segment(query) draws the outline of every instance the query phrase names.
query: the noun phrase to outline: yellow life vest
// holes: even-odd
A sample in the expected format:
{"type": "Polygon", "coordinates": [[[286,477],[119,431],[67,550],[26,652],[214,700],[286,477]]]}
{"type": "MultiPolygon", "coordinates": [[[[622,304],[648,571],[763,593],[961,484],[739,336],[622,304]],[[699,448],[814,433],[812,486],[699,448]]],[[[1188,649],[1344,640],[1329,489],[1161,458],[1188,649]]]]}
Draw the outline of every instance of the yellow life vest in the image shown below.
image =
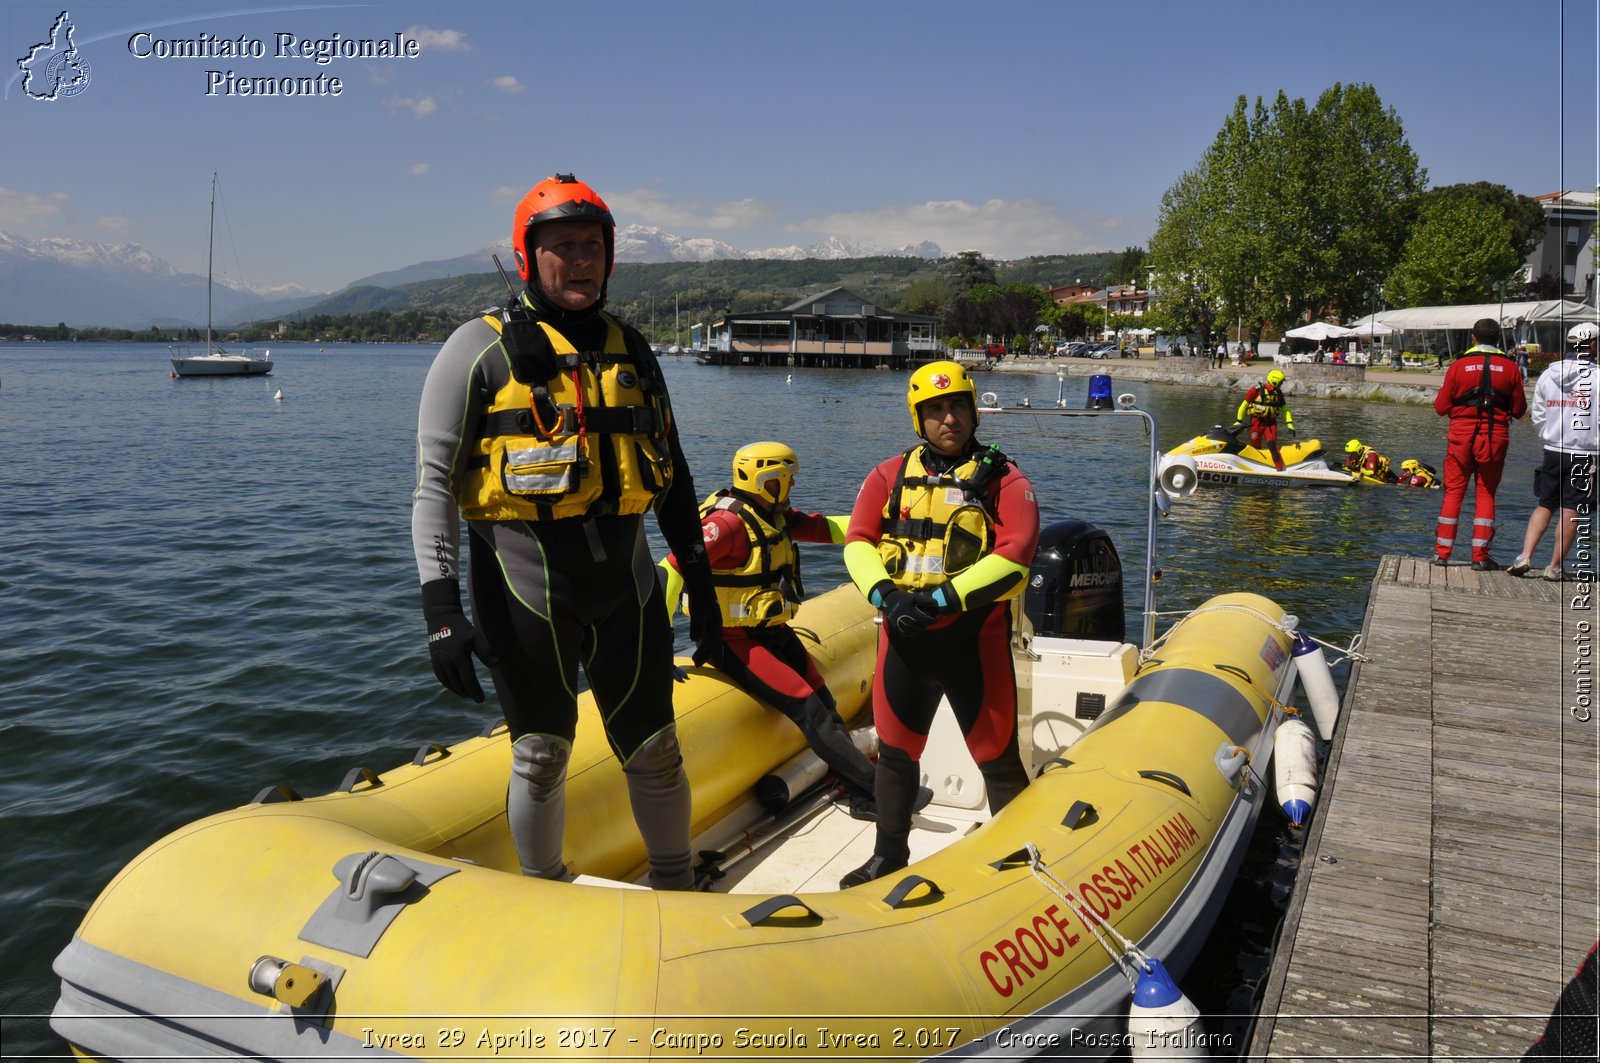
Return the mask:
{"type": "MultiPolygon", "coordinates": [[[[655,365],[644,364],[630,351],[620,322],[602,313],[608,328],[603,352],[579,353],[557,329],[537,321],[554,352],[555,375],[544,381],[523,381],[513,372],[488,405],[455,497],[467,520],[553,520],[589,515],[644,513],[672,484],[672,463],[666,439],[672,416],[655,365]]],[[[507,321],[495,313],[482,318],[503,336],[507,321]]]]}
{"type": "Polygon", "coordinates": [[[878,553],[890,578],[899,589],[912,591],[937,587],[971,566],[994,549],[996,535],[981,484],[974,482],[981,454],[976,454],[944,475],[930,473],[922,462],[923,446],[906,451],[898,477],[885,506],[878,553]]]}
{"type": "Polygon", "coordinates": [[[702,519],[717,509],[729,511],[739,518],[750,543],[750,553],[743,566],[737,569],[712,571],[712,579],[721,611],[723,625],[729,627],[767,627],[784,623],[792,617],[803,595],[799,569],[799,552],[788,533],[783,513],[774,513],[770,518],[758,508],[724,489],[710,496],[699,507],[702,519]]]}

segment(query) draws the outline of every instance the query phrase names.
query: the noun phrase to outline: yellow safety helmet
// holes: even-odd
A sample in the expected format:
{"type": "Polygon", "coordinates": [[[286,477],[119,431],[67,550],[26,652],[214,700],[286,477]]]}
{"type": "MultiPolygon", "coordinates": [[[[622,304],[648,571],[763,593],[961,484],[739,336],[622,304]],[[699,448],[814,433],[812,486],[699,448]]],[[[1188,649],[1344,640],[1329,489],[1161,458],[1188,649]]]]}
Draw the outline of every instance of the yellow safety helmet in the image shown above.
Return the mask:
{"type": "Polygon", "coordinates": [[[958,363],[951,361],[938,361],[918,368],[910,377],[907,393],[907,403],[916,433],[922,437],[922,424],[917,410],[918,404],[933,398],[951,394],[965,394],[971,404],[975,427],[978,421],[976,388],[965,368],[958,363]]]}
{"type": "Polygon", "coordinates": [[[1350,439],[1345,446],[1345,452],[1353,454],[1359,452],[1363,446],[1359,439],[1350,439]]]}
{"type": "Polygon", "coordinates": [[[1407,459],[1401,462],[1401,471],[1410,474],[1414,474],[1420,471],[1419,462],[1415,459],[1407,459]]]}
{"type": "Polygon", "coordinates": [[[1280,385],[1285,381],[1285,374],[1280,370],[1275,369],[1268,372],[1266,379],[1268,383],[1275,386],[1280,385]]]}
{"type": "Polygon", "coordinates": [[[798,458],[792,448],[780,442],[764,441],[749,444],[738,450],[734,456],[732,464],[734,488],[751,495],[761,496],[780,506],[787,502],[793,482],[799,468],[798,458]]]}

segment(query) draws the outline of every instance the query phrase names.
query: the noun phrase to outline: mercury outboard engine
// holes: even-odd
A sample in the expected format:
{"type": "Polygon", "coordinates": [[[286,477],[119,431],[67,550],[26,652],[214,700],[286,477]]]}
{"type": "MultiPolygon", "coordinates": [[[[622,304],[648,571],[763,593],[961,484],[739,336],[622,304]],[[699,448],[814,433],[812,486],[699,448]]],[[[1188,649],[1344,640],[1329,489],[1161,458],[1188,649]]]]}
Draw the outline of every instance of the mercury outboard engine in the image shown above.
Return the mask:
{"type": "Polygon", "coordinates": [[[1022,604],[1038,635],[1123,642],[1125,638],[1122,568],[1118,554],[1108,533],[1080,519],[1055,522],[1041,531],[1022,604]]]}

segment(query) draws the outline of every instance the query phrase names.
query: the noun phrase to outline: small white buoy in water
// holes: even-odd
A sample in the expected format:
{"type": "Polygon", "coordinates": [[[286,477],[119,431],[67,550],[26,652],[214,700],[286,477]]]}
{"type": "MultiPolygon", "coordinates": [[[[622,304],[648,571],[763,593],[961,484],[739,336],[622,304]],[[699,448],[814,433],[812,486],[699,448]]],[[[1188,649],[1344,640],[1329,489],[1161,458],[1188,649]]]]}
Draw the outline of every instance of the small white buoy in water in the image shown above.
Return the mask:
{"type": "Polygon", "coordinates": [[[1181,991],[1158,959],[1146,957],[1149,969],[1140,973],[1129,1008],[1128,1029],[1131,1054],[1133,1059],[1171,1060],[1209,1059],[1200,1011],[1181,991]]]}
{"type": "Polygon", "coordinates": [[[792,385],[793,379],[792,372],[786,376],[786,385],[792,385]]]}
{"type": "Polygon", "coordinates": [[[1277,798],[1285,814],[1293,825],[1302,827],[1309,818],[1317,794],[1316,753],[1315,737],[1309,725],[1299,718],[1292,716],[1281,721],[1274,735],[1273,767],[1274,783],[1277,798]]]}
{"type": "Polygon", "coordinates": [[[1293,654],[1302,686],[1312,711],[1320,738],[1331,741],[1339,710],[1338,696],[1325,655],[1319,643],[1297,631],[1294,635],[1293,654]]]}
{"type": "Polygon", "coordinates": [[[283,402],[284,396],[281,386],[273,396],[275,401],[283,402]]]}

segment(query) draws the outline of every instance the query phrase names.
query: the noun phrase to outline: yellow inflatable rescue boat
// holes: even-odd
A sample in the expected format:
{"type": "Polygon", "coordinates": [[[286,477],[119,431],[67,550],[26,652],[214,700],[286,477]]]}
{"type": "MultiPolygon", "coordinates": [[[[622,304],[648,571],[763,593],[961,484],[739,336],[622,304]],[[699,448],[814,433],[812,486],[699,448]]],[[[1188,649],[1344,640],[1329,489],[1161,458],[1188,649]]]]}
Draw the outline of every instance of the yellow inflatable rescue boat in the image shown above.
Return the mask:
{"type": "MultiPolygon", "coordinates": [[[[106,886],[55,965],[62,991],[51,1023],[79,1054],[104,1058],[724,1058],[839,1059],[1108,1054],[1124,1044],[1129,954],[1156,956],[1181,973],[1205,937],[1232,882],[1266,793],[1260,779],[1295,671],[1290,620],[1266,598],[1236,593],[1211,600],[1144,651],[1123,641],[1034,632],[1025,624],[1016,649],[1024,751],[1038,775],[1028,789],[992,821],[952,720],[939,723],[922,765],[936,802],[917,815],[912,865],[896,875],[841,892],[836,883],[870,854],[873,827],[830,805],[825,787],[775,817],[755,795],[763,778],[809,757],[799,730],[710,670],[692,669],[675,700],[707,890],[672,894],[637,887],[646,864],[621,775],[586,700],[569,779],[566,854],[580,879],[567,884],[521,877],[504,819],[510,753],[503,729],[450,746],[425,746],[413,761],[380,774],[358,769],[338,792],[303,799],[280,787],[250,804],[186,826],[143,851],[106,886]]],[[[876,635],[871,608],[847,586],[805,604],[796,620],[849,721],[867,706],[876,635]]]]}

